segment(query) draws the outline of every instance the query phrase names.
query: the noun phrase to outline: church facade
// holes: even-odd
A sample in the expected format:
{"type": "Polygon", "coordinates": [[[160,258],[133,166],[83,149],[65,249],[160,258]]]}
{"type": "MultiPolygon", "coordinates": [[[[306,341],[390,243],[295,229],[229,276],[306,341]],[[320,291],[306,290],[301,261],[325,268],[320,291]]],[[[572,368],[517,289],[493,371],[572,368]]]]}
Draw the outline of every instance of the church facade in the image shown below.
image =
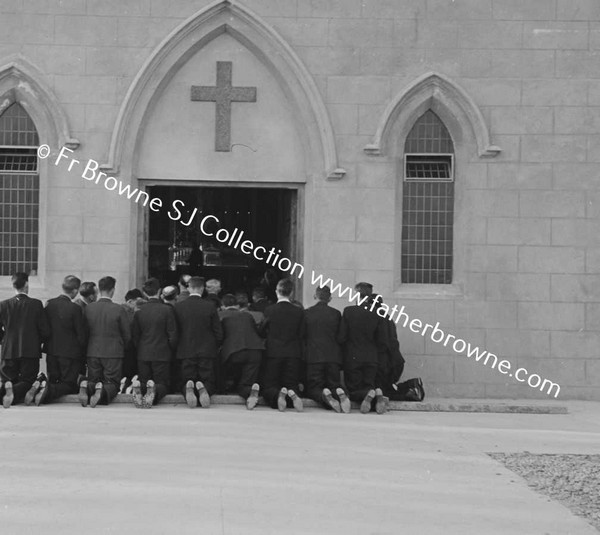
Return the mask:
{"type": "Polygon", "coordinates": [[[556,394],[563,399],[600,399],[600,5],[594,0],[235,0],[48,0],[44,2],[5,1],[0,4],[0,260],[1,298],[10,296],[10,272],[29,271],[31,295],[45,299],[56,295],[66,274],[96,281],[107,273],[116,277],[119,297],[151,275],[172,283],[184,271],[219,277],[227,288],[248,287],[269,267],[296,281],[298,298],[309,307],[317,279],[338,287],[334,307],[348,306],[348,289],[358,281],[370,281],[396,319],[407,377],[422,376],[430,396],[554,399],[556,394]]]}

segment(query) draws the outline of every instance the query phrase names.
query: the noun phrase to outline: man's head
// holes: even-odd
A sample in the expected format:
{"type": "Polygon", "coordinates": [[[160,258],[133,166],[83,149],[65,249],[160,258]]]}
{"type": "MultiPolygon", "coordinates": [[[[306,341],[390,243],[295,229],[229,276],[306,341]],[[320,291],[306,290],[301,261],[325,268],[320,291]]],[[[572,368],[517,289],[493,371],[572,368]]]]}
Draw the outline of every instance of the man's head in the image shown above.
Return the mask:
{"type": "Polygon", "coordinates": [[[235,295],[236,301],[240,308],[247,308],[249,304],[248,294],[244,291],[239,291],[235,293],[235,295]]]}
{"type": "Polygon", "coordinates": [[[223,307],[227,308],[232,307],[238,307],[236,296],[232,294],[225,294],[222,298],[222,303],[223,307]]]}
{"type": "Polygon", "coordinates": [[[208,294],[214,294],[216,295],[220,293],[221,289],[221,284],[219,280],[217,279],[209,279],[206,283],[206,290],[208,294]]]}
{"type": "Polygon", "coordinates": [[[315,299],[316,299],[321,302],[327,303],[331,301],[331,292],[329,287],[327,286],[319,286],[315,291],[315,299]]]}
{"type": "Polygon", "coordinates": [[[72,299],[76,296],[81,285],[81,281],[78,277],[71,275],[64,277],[62,285],[62,289],[65,295],[72,299]]]}
{"type": "Polygon", "coordinates": [[[192,276],[188,282],[188,285],[190,292],[200,294],[200,295],[204,292],[205,282],[204,278],[196,276],[192,276]]]}
{"type": "Polygon", "coordinates": [[[253,302],[257,302],[261,300],[266,298],[266,296],[265,291],[263,287],[257,287],[253,289],[252,296],[252,300],[253,302]]]}
{"type": "Polygon", "coordinates": [[[160,291],[160,283],[158,279],[153,277],[145,281],[145,282],[142,288],[143,293],[145,293],[147,297],[152,298],[157,298],[160,291]]]}
{"type": "Polygon", "coordinates": [[[355,290],[359,292],[361,298],[369,297],[372,295],[373,291],[373,285],[369,283],[365,282],[360,282],[355,285],[355,290]]]}
{"type": "Polygon", "coordinates": [[[28,293],[28,274],[21,272],[17,272],[12,275],[11,280],[12,285],[16,292],[21,293],[28,293]]]}
{"type": "Polygon", "coordinates": [[[180,291],[187,290],[189,286],[189,282],[191,278],[191,275],[187,274],[182,274],[179,279],[178,285],[180,290],[180,291]]]}
{"type": "Polygon", "coordinates": [[[82,283],[79,289],[79,294],[83,300],[87,302],[88,304],[95,301],[97,296],[98,291],[95,282],[87,281],[82,283]]]}
{"type": "Polygon", "coordinates": [[[116,283],[116,279],[110,276],[105,276],[99,280],[98,284],[99,292],[102,297],[108,297],[112,298],[114,294],[115,290],[116,283]]]}
{"type": "Polygon", "coordinates": [[[289,278],[285,278],[280,280],[277,284],[276,291],[278,297],[284,297],[288,298],[292,295],[294,286],[292,282],[289,278]]]}
{"type": "Polygon", "coordinates": [[[165,287],[162,292],[162,297],[165,302],[172,302],[176,299],[178,294],[177,287],[172,285],[165,287]]]}

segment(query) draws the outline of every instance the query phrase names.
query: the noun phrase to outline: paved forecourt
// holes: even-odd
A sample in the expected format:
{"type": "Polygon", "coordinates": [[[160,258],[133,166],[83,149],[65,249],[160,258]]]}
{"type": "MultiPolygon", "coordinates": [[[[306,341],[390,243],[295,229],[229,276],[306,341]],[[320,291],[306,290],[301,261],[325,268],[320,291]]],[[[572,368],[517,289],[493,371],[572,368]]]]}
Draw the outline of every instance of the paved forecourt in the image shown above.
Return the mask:
{"type": "Polygon", "coordinates": [[[125,404],[87,409],[68,403],[32,408],[17,406],[0,412],[2,495],[0,522],[3,533],[124,533],[241,534],[391,534],[416,532],[429,534],[480,533],[503,535],[507,533],[593,535],[596,531],[561,505],[535,493],[520,478],[489,457],[484,452],[513,451],[587,453],[600,453],[600,423],[594,423],[599,404],[580,404],[567,415],[431,413],[395,411],[383,416],[354,414],[344,415],[308,408],[304,413],[280,412],[261,407],[250,413],[240,406],[218,405],[206,410],[163,405],[150,410],[137,410],[125,404]]]}

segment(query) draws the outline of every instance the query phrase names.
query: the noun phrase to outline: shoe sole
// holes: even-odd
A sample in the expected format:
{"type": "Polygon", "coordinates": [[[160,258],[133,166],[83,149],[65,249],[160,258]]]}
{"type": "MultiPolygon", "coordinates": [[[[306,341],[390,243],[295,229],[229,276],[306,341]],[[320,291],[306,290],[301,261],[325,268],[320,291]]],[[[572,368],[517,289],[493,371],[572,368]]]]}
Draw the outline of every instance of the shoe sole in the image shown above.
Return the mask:
{"type": "Polygon", "coordinates": [[[330,395],[325,398],[327,403],[329,407],[335,411],[336,413],[340,413],[341,412],[341,408],[340,403],[336,400],[330,395]]]}
{"type": "Polygon", "coordinates": [[[386,404],[385,400],[383,396],[379,396],[376,398],[376,402],[375,409],[377,414],[384,414],[387,412],[386,408],[386,404]]]}
{"type": "Polygon", "coordinates": [[[253,410],[256,406],[258,402],[258,398],[259,396],[257,391],[252,391],[250,395],[247,400],[246,405],[248,410],[253,410]]]}
{"type": "Polygon", "coordinates": [[[38,392],[37,393],[34,399],[35,406],[39,406],[44,402],[47,397],[49,389],[49,387],[47,383],[46,385],[42,386],[38,392]]]}
{"type": "Polygon", "coordinates": [[[360,412],[364,414],[368,414],[371,410],[372,404],[374,397],[366,397],[361,403],[360,408],[360,412]]]}
{"type": "Polygon", "coordinates": [[[199,402],[201,407],[204,408],[209,408],[210,406],[210,397],[208,393],[205,388],[199,390],[199,402]]]}
{"type": "Polygon", "coordinates": [[[342,412],[347,414],[351,412],[351,403],[348,397],[344,396],[340,401],[340,405],[342,412]]]}
{"type": "Polygon", "coordinates": [[[79,393],[78,394],[78,399],[82,407],[87,407],[89,403],[89,397],[87,393],[87,387],[84,389],[80,389],[79,393]]]}
{"type": "Polygon", "coordinates": [[[102,390],[96,389],[94,393],[90,399],[90,405],[93,409],[97,406],[100,401],[102,394],[102,390]]]}
{"type": "Polygon", "coordinates": [[[34,403],[37,392],[38,393],[40,386],[39,388],[39,384],[36,388],[36,386],[32,386],[28,391],[25,396],[24,401],[25,406],[30,406],[34,403]]]}
{"type": "Polygon", "coordinates": [[[6,385],[5,387],[5,394],[3,400],[3,407],[6,409],[10,408],[14,400],[14,394],[12,390],[12,387],[6,388],[6,385]]]}
{"type": "Polygon", "coordinates": [[[277,407],[279,411],[284,412],[287,408],[287,404],[286,395],[279,394],[277,402],[277,407]]]}

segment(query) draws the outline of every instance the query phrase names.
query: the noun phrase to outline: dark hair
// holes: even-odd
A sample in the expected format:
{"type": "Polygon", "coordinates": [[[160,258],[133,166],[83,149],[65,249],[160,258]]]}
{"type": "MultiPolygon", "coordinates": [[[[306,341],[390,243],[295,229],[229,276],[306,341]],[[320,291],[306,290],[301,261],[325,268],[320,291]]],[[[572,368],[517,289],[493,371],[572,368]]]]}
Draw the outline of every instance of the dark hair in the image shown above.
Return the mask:
{"type": "Polygon", "coordinates": [[[222,300],[222,305],[225,307],[235,306],[237,304],[237,300],[234,294],[227,294],[222,297],[221,302],[222,300]]]}
{"type": "Polygon", "coordinates": [[[316,289],[315,294],[318,300],[321,301],[327,302],[330,300],[331,296],[331,292],[329,287],[327,286],[321,286],[316,289]]]}
{"type": "Polygon", "coordinates": [[[116,279],[110,276],[105,276],[99,280],[98,285],[100,292],[108,292],[114,289],[116,285],[116,279]]]}
{"type": "Polygon", "coordinates": [[[22,290],[28,282],[28,274],[23,272],[17,272],[12,275],[11,280],[13,288],[17,290],[22,290]]]}
{"type": "Polygon", "coordinates": [[[255,287],[252,292],[253,297],[261,298],[265,298],[266,297],[266,293],[264,288],[260,286],[259,287],[255,287]]]}
{"type": "Polygon", "coordinates": [[[247,293],[244,291],[239,291],[235,293],[236,300],[238,305],[243,308],[247,307],[249,303],[249,299],[247,293]]]}
{"type": "Polygon", "coordinates": [[[64,292],[69,293],[79,290],[81,285],[81,281],[78,277],[71,275],[65,277],[62,284],[62,288],[64,292]]]}
{"type": "Polygon", "coordinates": [[[158,279],[153,277],[145,281],[143,287],[143,291],[146,295],[151,296],[155,296],[159,293],[160,289],[160,283],[158,279]]]}
{"type": "Polygon", "coordinates": [[[292,292],[293,292],[294,286],[292,282],[289,278],[284,278],[286,279],[281,279],[277,284],[277,290],[282,296],[287,297],[291,296],[292,292]]]}
{"type": "Polygon", "coordinates": [[[189,274],[182,274],[179,278],[179,284],[185,288],[188,288],[191,277],[189,274]]]}
{"type": "Polygon", "coordinates": [[[134,299],[143,298],[143,294],[142,293],[139,289],[135,288],[130,290],[125,294],[125,301],[128,301],[134,299]]]}
{"type": "Polygon", "coordinates": [[[205,284],[205,279],[202,277],[196,276],[192,276],[188,282],[188,287],[197,289],[204,288],[205,284]]]}
{"type": "Polygon", "coordinates": [[[86,298],[91,296],[95,294],[96,284],[93,282],[87,281],[82,283],[79,289],[79,293],[82,297],[86,298]]]}
{"type": "Polygon", "coordinates": [[[369,283],[365,282],[360,282],[355,285],[355,290],[357,290],[362,298],[371,296],[373,291],[373,285],[369,283]]]}

